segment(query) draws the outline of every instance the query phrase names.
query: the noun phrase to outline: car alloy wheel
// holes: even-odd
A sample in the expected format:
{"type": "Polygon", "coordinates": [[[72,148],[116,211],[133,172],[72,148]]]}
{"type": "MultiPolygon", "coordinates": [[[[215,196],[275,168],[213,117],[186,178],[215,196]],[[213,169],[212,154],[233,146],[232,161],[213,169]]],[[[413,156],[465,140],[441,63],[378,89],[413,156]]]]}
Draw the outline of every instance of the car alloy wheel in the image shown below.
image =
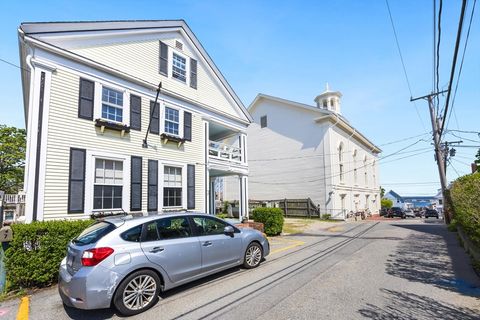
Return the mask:
{"type": "Polygon", "coordinates": [[[156,282],[151,276],[147,275],[141,275],[136,277],[129,282],[125,288],[123,292],[123,302],[126,307],[131,310],[140,310],[144,308],[152,301],[155,297],[157,286],[156,282]]]}
{"type": "Polygon", "coordinates": [[[257,267],[260,263],[263,255],[261,246],[257,243],[254,242],[249,245],[245,253],[245,257],[244,266],[247,268],[253,268],[257,267]]]}
{"type": "Polygon", "coordinates": [[[126,277],[121,283],[117,289],[113,299],[113,304],[118,311],[123,315],[128,316],[134,315],[142,312],[153,306],[158,300],[161,288],[161,282],[159,276],[153,270],[139,270],[126,277]]]}

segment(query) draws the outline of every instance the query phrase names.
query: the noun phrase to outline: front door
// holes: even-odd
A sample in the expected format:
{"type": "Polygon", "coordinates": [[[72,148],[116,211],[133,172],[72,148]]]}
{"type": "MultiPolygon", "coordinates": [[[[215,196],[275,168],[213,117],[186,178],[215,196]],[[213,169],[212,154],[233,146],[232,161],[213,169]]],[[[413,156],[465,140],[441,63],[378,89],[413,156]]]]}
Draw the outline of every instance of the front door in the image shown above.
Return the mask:
{"type": "Polygon", "coordinates": [[[240,261],[243,254],[241,251],[242,243],[239,233],[234,233],[232,238],[230,235],[224,234],[224,229],[228,224],[221,220],[216,218],[205,216],[195,216],[193,219],[193,224],[197,231],[198,238],[200,242],[202,254],[202,273],[235,265],[240,261]]]}
{"type": "Polygon", "coordinates": [[[187,216],[178,216],[176,217],[168,217],[155,220],[145,224],[143,233],[141,246],[143,251],[149,260],[163,268],[172,282],[178,282],[186,280],[196,276],[201,272],[201,251],[200,244],[197,237],[193,235],[187,216]]]}

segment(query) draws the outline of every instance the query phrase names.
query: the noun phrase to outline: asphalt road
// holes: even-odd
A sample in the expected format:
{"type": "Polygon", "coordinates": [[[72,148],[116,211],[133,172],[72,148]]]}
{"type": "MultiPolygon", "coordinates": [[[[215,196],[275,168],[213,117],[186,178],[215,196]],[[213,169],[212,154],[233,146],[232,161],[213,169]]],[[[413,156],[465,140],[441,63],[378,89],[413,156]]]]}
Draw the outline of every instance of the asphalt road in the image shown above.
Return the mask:
{"type": "MultiPolygon", "coordinates": [[[[347,319],[480,319],[480,280],[469,265],[467,257],[453,233],[448,232],[443,224],[435,220],[425,221],[416,219],[384,222],[359,222],[344,224],[329,230],[312,230],[306,234],[284,237],[285,241],[294,240],[302,245],[292,246],[287,250],[280,250],[268,257],[261,266],[254,270],[232,269],[217,275],[164,293],[160,302],[150,310],[131,319],[347,319]]],[[[101,319],[120,318],[111,310],[82,311],[64,307],[54,290],[46,290],[32,296],[30,302],[30,319],[101,319]]]]}

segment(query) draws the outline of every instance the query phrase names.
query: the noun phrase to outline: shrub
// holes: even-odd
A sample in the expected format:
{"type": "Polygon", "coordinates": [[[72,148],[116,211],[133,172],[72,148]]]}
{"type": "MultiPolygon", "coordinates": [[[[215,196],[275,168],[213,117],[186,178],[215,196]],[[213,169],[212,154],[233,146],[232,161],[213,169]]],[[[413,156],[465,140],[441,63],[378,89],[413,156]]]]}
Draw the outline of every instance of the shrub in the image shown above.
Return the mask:
{"type": "Polygon", "coordinates": [[[13,224],[13,241],[11,241],[8,248],[5,252],[5,265],[7,272],[6,276],[7,280],[7,290],[14,290],[22,288],[41,287],[48,286],[57,281],[59,265],[66,254],[66,248],[70,240],[76,236],[87,227],[93,223],[93,220],[59,221],[34,222],[30,224],[13,224]]]}
{"type": "Polygon", "coordinates": [[[448,231],[452,232],[456,232],[457,230],[457,221],[454,219],[452,219],[450,223],[447,227],[448,231]]]}
{"type": "Polygon", "coordinates": [[[330,220],[331,218],[331,214],[323,214],[321,217],[322,220],[330,220]]]}
{"type": "Polygon", "coordinates": [[[381,208],[387,208],[387,209],[392,207],[393,205],[393,201],[389,199],[385,198],[382,198],[381,201],[381,208]]]}
{"type": "Polygon", "coordinates": [[[215,215],[217,216],[215,217],[222,219],[223,219],[227,218],[227,214],[225,213],[220,213],[215,215]]]}
{"type": "Polygon", "coordinates": [[[283,210],[279,208],[273,208],[259,207],[254,209],[251,216],[255,222],[260,222],[264,224],[264,232],[269,236],[279,235],[282,231],[284,222],[283,210]]]}
{"type": "Polygon", "coordinates": [[[480,194],[480,173],[476,173],[464,176],[459,178],[454,182],[447,195],[450,199],[453,212],[453,217],[476,246],[480,247],[480,200],[479,202],[480,194]]]}

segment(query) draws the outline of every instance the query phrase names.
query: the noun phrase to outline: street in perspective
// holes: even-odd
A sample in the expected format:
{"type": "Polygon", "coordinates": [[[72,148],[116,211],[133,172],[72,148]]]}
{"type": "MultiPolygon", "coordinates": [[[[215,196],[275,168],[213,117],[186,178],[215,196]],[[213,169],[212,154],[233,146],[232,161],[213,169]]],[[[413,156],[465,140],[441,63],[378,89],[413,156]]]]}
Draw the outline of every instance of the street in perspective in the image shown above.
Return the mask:
{"type": "Polygon", "coordinates": [[[0,33],[5,44],[0,51],[0,182],[0,320],[101,319],[400,319],[480,319],[480,152],[478,69],[479,37],[476,1],[397,1],[357,2],[209,1],[60,1],[31,2],[27,1],[0,3],[0,33]]]}

